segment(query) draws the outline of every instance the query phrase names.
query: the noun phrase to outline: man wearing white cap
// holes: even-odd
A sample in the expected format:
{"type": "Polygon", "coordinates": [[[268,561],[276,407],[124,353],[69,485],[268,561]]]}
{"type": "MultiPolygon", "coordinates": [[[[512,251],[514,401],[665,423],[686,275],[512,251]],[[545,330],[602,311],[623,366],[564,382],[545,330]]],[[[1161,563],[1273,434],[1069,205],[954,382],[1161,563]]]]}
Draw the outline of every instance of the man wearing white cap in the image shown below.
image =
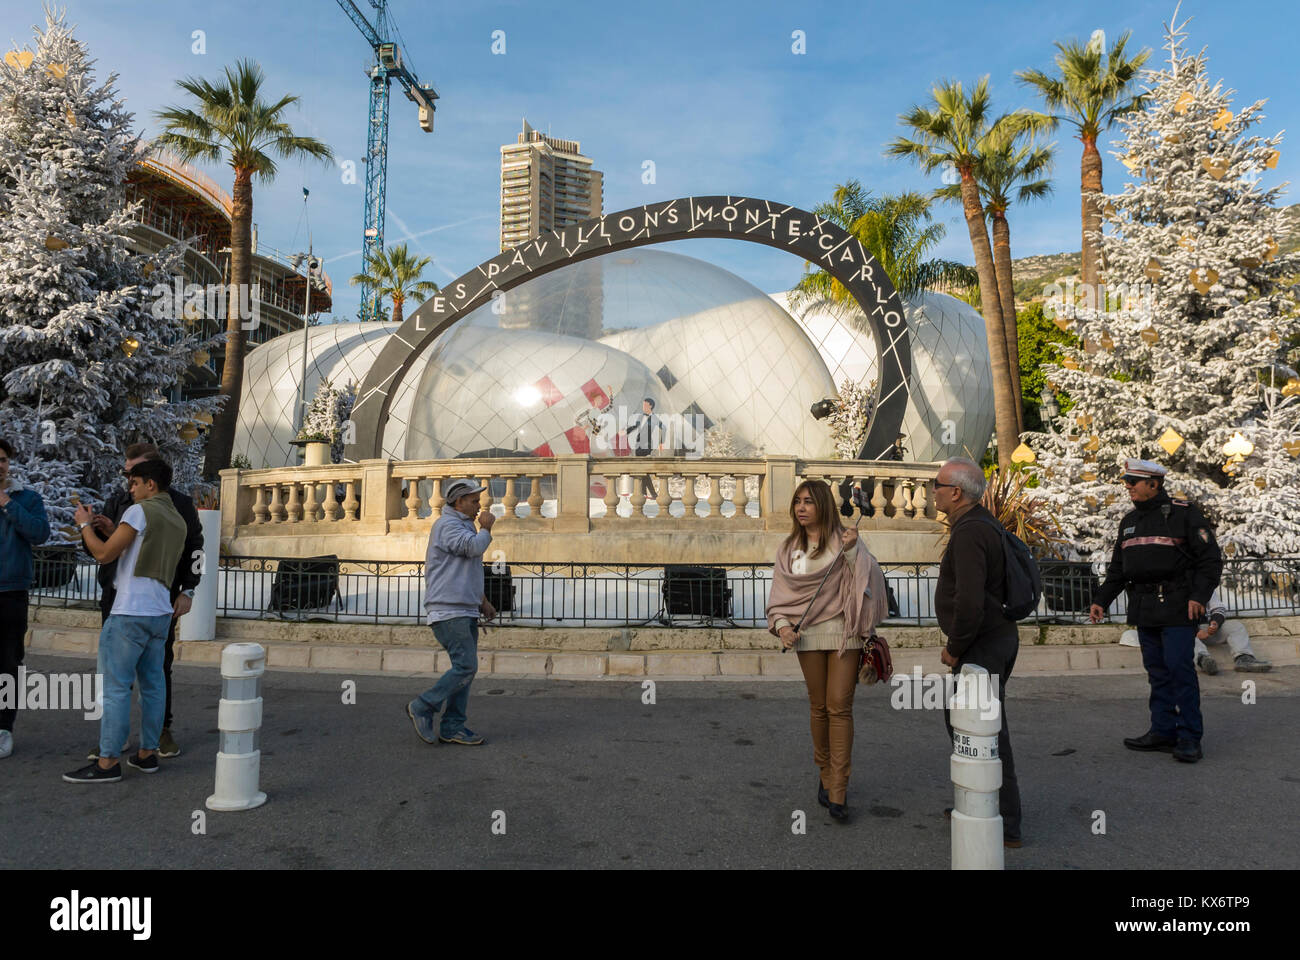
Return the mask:
{"type": "Polygon", "coordinates": [[[1149,676],[1151,725],[1146,735],[1123,740],[1133,750],[1171,752],[1175,759],[1191,763],[1201,759],[1202,722],[1193,650],[1198,623],[1219,582],[1223,561],[1210,523],[1193,503],[1171,499],[1164,489],[1165,468],[1148,460],[1128,459],[1123,479],[1135,508],[1123,517],[1106,578],[1090,606],[1090,620],[1098,623],[1122,589],[1128,592],[1128,623],[1136,626],[1144,665],[1149,676]]]}
{"type": "Polygon", "coordinates": [[[455,480],[445,488],[443,508],[430,533],[425,563],[427,621],[451,660],[451,666],[431,688],[409,703],[406,710],[419,736],[428,743],[440,742],[475,746],[486,741],[465,726],[470,686],[477,672],[478,614],[490,621],[497,613],[484,594],[483,556],[491,542],[491,530],[496,517],[488,510],[479,510],[481,492],[487,488],[471,480],[455,480]],[[439,710],[444,710],[436,736],[433,724],[439,710]],[[474,516],[477,511],[480,530],[475,530],[474,516]]]}

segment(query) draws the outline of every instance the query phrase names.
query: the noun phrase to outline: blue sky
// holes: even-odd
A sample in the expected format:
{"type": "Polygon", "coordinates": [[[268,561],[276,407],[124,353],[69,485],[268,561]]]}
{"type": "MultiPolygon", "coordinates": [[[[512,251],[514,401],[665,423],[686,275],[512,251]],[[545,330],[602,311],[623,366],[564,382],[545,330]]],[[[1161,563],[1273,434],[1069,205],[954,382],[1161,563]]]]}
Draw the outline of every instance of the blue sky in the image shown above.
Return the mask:
{"type": "MultiPolygon", "coordinates": [[[[394,87],[390,125],[386,238],[434,257],[433,279],[442,284],[498,252],[499,145],[513,141],[522,117],[557,136],[577,140],[605,176],[605,211],[695,194],[742,194],[808,207],[828,198],[836,184],[855,177],[877,193],[936,187],[911,164],[883,156],[886,143],[902,132],[896,118],[944,77],[971,83],[989,73],[998,110],[1039,105],[1012,77],[1017,68],[1052,66],[1053,42],[1105,30],[1108,40],[1132,29],[1134,46],[1162,52],[1162,24],[1173,15],[1174,0],[1100,0],[1080,5],[1013,1],[985,3],[919,0],[910,3],[659,0],[653,3],[389,0],[404,39],[407,60],[440,94],[433,135],[419,130],[414,106],[394,87]],[[495,30],[505,30],[506,54],[490,52],[495,30]],[[642,184],[643,161],[655,162],[657,183],[642,184]],[[806,35],[806,54],[791,53],[794,30],[806,35]]],[[[327,141],[341,160],[357,160],[358,183],[345,184],[338,166],[286,163],[274,183],[254,187],[260,241],[288,251],[306,248],[300,188],[309,187],[313,243],[335,281],[335,317],[354,315],[358,294],[345,280],[359,268],[369,47],[334,0],[66,0],[68,16],[104,73],[119,73],[118,87],[146,134],[158,132],[152,111],[184,100],[174,81],[189,74],[212,78],[237,57],[252,57],[266,69],[268,94],[296,93],[303,99],[291,119],[297,130],[327,141]],[[207,53],[193,53],[195,30],[202,30],[207,53]]],[[[1210,76],[1237,90],[1237,104],[1268,98],[1263,133],[1300,126],[1293,43],[1300,34],[1300,3],[1257,0],[1230,3],[1184,0],[1180,18],[1191,15],[1189,46],[1208,46],[1210,76]]],[[[1078,249],[1078,144],[1064,128],[1057,135],[1056,197],[1010,211],[1014,257],[1078,249]]],[[[698,239],[669,247],[731,269],[767,292],[787,288],[797,280],[803,263],[786,253],[743,242],[698,239]]],[[[0,0],[2,40],[25,45],[43,14],[36,0],[0,0]]],[[[935,213],[949,228],[940,254],[970,262],[969,242],[957,208],[940,205],[935,213]]],[[[1285,144],[1271,182],[1296,181],[1300,151],[1285,144]]],[[[1117,189],[1126,171],[1104,151],[1107,189],[1117,189]]],[[[229,169],[208,171],[229,189],[229,169]]]]}

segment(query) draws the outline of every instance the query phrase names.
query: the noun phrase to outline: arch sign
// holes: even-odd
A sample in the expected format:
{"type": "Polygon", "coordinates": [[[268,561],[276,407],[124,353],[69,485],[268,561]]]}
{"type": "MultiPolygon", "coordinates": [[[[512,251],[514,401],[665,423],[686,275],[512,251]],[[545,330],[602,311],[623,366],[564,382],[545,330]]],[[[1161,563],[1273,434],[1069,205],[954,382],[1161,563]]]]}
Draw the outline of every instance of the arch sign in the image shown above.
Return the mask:
{"type": "Polygon", "coordinates": [[[844,285],[858,303],[872,330],[877,352],[877,383],[873,416],[859,459],[884,459],[892,449],[904,418],[911,372],[910,341],[901,301],[881,266],[854,237],[829,220],[795,207],[747,197],[710,196],[681,198],[612,213],[538,236],[481,264],[450,283],[419,307],[387,341],[361,382],[351,416],[357,440],[347,448],[347,459],[382,458],[382,440],[394,388],[433,340],[479,306],[490,301],[495,291],[506,291],[533,278],[578,261],[639,246],[692,238],[732,238],[780,248],[821,267],[844,285]]]}

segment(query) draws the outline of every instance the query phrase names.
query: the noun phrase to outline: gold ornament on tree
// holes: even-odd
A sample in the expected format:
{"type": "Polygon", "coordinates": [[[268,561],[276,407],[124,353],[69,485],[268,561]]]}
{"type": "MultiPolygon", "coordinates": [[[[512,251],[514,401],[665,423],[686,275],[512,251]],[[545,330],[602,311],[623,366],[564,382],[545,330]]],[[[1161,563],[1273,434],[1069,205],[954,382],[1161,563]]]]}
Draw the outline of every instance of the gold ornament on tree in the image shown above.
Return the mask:
{"type": "Polygon", "coordinates": [[[75,128],[78,127],[76,116],[70,107],[66,109],[65,116],[67,122],[70,126],[75,128]]]}
{"type": "Polygon", "coordinates": [[[1171,427],[1166,429],[1157,442],[1166,453],[1172,456],[1184,442],[1184,438],[1171,427]]]}
{"type": "Polygon", "coordinates": [[[1174,104],[1174,111],[1180,114],[1185,114],[1195,101],[1192,92],[1184,91],[1177,99],[1174,104]]]}
{"type": "Polygon", "coordinates": [[[1266,240],[1265,254],[1263,258],[1265,262],[1271,262],[1277,255],[1279,251],[1279,247],[1277,241],[1269,236],[1266,240]]]}
{"type": "Polygon", "coordinates": [[[1149,260],[1144,270],[1144,275],[1150,280],[1154,282],[1159,280],[1163,273],[1161,262],[1152,256],[1149,260]]]}
{"type": "Polygon", "coordinates": [[[1078,370],[1080,365],[1072,358],[1067,357],[1061,363],[1062,367],[1069,370],[1078,370]]]}
{"type": "Polygon", "coordinates": [[[1213,268],[1194,268],[1189,276],[1190,281],[1199,294],[1203,295],[1208,294],[1213,284],[1219,280],[1219,274],[1213,268]]]}
{"type": "Polygon", "coordinates": [[[1281,392],[1284,397],[1288,397],[1300,395],[1300,379],[1294,378],[1289,378],[1287,382],[1283,387],[1281,392]]]}
{"type": "Polygon", "coordinates": [[[1099,342],[1102,349],[1108,352],[1114,351],[1115,342],[1109,334],[1104,334],[1101,338],[1099,342]]]}
{"type": "Polygon", "coordinates": [[[51,235],[46,237],[44,244],[47,250],[53,251],[57,251],[65,249],[69,247],[69,243],[61,238],[51,235]]]}
{"type": "Polygon", "coordinates": [[[18,51],[8,51],[5,56],[5,62],[14,69],[20,69],[25,71],[30,66],[34,59],[34,54],[30,51],[26,50],[18,51]]]}
{"type": "Polygon", "coordinates": [[[1254,481],[1254,485],[1259,489],[1264,489],[1266,485],[1266,481],[1264,477],[1256,477],[1254,481]]]}
{"type": "Polygon", "coordinates": [[[197,425],[192,422],[187,422],[179,428],[178,433],[181,438],[187,442],[195,440],[199,435],[199,431],[197,425]]]}
{"type": "Polygon", "coordinates": [[[201,411],[195,414],[195,420],[200,423],[210,426],[213,422],[213,415],[209,412],[205,411],[201,411]]]}
{"type": "Polygon", "coordinates": [[[1230,167],[1230,162],[1225,158],[1212,159],[1210,158],[1202,158],[1201,165],[1211,177],[1217,181],[1223,178],[1227,173],[1230,167]]]}
{"type": "Polygon", "coordinates": [[[1268,153],[1263,165],[1268,169],[1276,169],[1277,166],[1280,159],[1280,151],[1275,149],[1268,153]]]}
{"type": "Polygon", "coordinates": [[[1159,339],[1159,333],[1154,327],[1149,326],[1142,329],[1139,335],[1142,340],[1149,345],[1154,345],[1159,339]]]}
{"type": "Polygon", "coordinates": [[[62,79],[66,77],[67,68],[65,64],[61,63],[50,63],[46,68],[48,73],[58,79],[62,79]]]}
{"type": "Polygon", "coordinates": [[[1083,473],[1081,479],[1085,482],[1095,482],[1097,479],[1097,474],[1093,471],[1090,471],[1083,473]]]}
{"type": "Polygon", "coordinates": [[[1262,262],[1259,257],[1246,257],[1239,260],[1235,261],[1238,266],[1247,269],[1254,269],[1260,266],[1262,262]]]}
{"type": "Polygon", "coordinates": [[[1195,242],[1191,235],[1185,234],[1179,238],[1178,244],[1182,248],[1188,250],[1194,250],[1195,246],[1195,242]]]}
{"type": "Polygon", "coordinates": [[[121,347],[126,356],[129,358],[133,357],[140,347],[140,341],[134,337],[128,337],[122,342],[121,347]]]}
{"type": "Polygon", "coordinates": [[[1232,121],[1234,114],[1226,108],[1222,108],[1214,117],[1211,124],[1212,128],[1216,131],[1222,131],[1232,121]]]}
{"type": "Polygon", "coordinates": [[[210,353],[204,349],[198,349],[192,355],[192,359],[195,365],[202,367],[207,365],[210,359],[210,353]]]}
{"type": "Polygon", "coordinates": [[[1083,448],[1086,451],[1094,453],[1099,450],[1100,444],[1099,436],[1093,434],[1083,448]]]}
{"type": "Polygon", "coordinates": [[[1011,459],[1013,463],[1022,464],[1031,464],[1035,462],[1036,458],[1035,454],[1029,446],[1023,442],[1013,452],[1011,459]]]}
{"type": "Polygon", "coordinates": [[[1300,437],[1289,441],[1283,444],[1283,448],[1290,456],[1295,457],[1300,456],[1300,437]]]}

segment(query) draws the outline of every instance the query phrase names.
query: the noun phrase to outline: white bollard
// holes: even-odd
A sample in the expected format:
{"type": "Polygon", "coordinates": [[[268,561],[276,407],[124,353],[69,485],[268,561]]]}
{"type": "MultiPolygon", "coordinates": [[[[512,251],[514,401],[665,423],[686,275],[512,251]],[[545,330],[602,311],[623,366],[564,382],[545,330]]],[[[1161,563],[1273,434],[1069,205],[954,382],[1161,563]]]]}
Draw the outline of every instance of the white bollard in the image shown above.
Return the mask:
{"type": "Polygon", "coordinates": [[[954,787],[954,803],[951,819],[951,869],[981,869],[1000,870],[1004,868],[1003,825],[999,810],[999,792],[1002,781],[1002,769],[998,751],[998,735],[1001,725],[1000,704],[987,669],[967,663],[955,678],[956,687],[948,703],[953,734],[953,752],[950,763],[951,777],[954,787]]]}
{"type": "Polygon", "coordinates": [[[204,541],[200,582],[196,588],[190,611],[178,621],[177,638],[182,641],[211,641],[215,639],[215,624],[217,609],[217,591],[219,572],[219,550],[221,526],[221,512],[217,510],[197,510],[204,541]]]}
{"type": "Polygon", "coordinates": [[[263,804],[267,798],[258,788],[260,772],[260,729],[262,718],[262,699],[260,695],[260,679],[265,670],[265,649],[256,643],[233,643],[222,650],[222,696],[219,703],[218,726],[221,734],[216,764],[215,792],[205,800],[208,809],[220,811],[248,810],[263,804]]]}

